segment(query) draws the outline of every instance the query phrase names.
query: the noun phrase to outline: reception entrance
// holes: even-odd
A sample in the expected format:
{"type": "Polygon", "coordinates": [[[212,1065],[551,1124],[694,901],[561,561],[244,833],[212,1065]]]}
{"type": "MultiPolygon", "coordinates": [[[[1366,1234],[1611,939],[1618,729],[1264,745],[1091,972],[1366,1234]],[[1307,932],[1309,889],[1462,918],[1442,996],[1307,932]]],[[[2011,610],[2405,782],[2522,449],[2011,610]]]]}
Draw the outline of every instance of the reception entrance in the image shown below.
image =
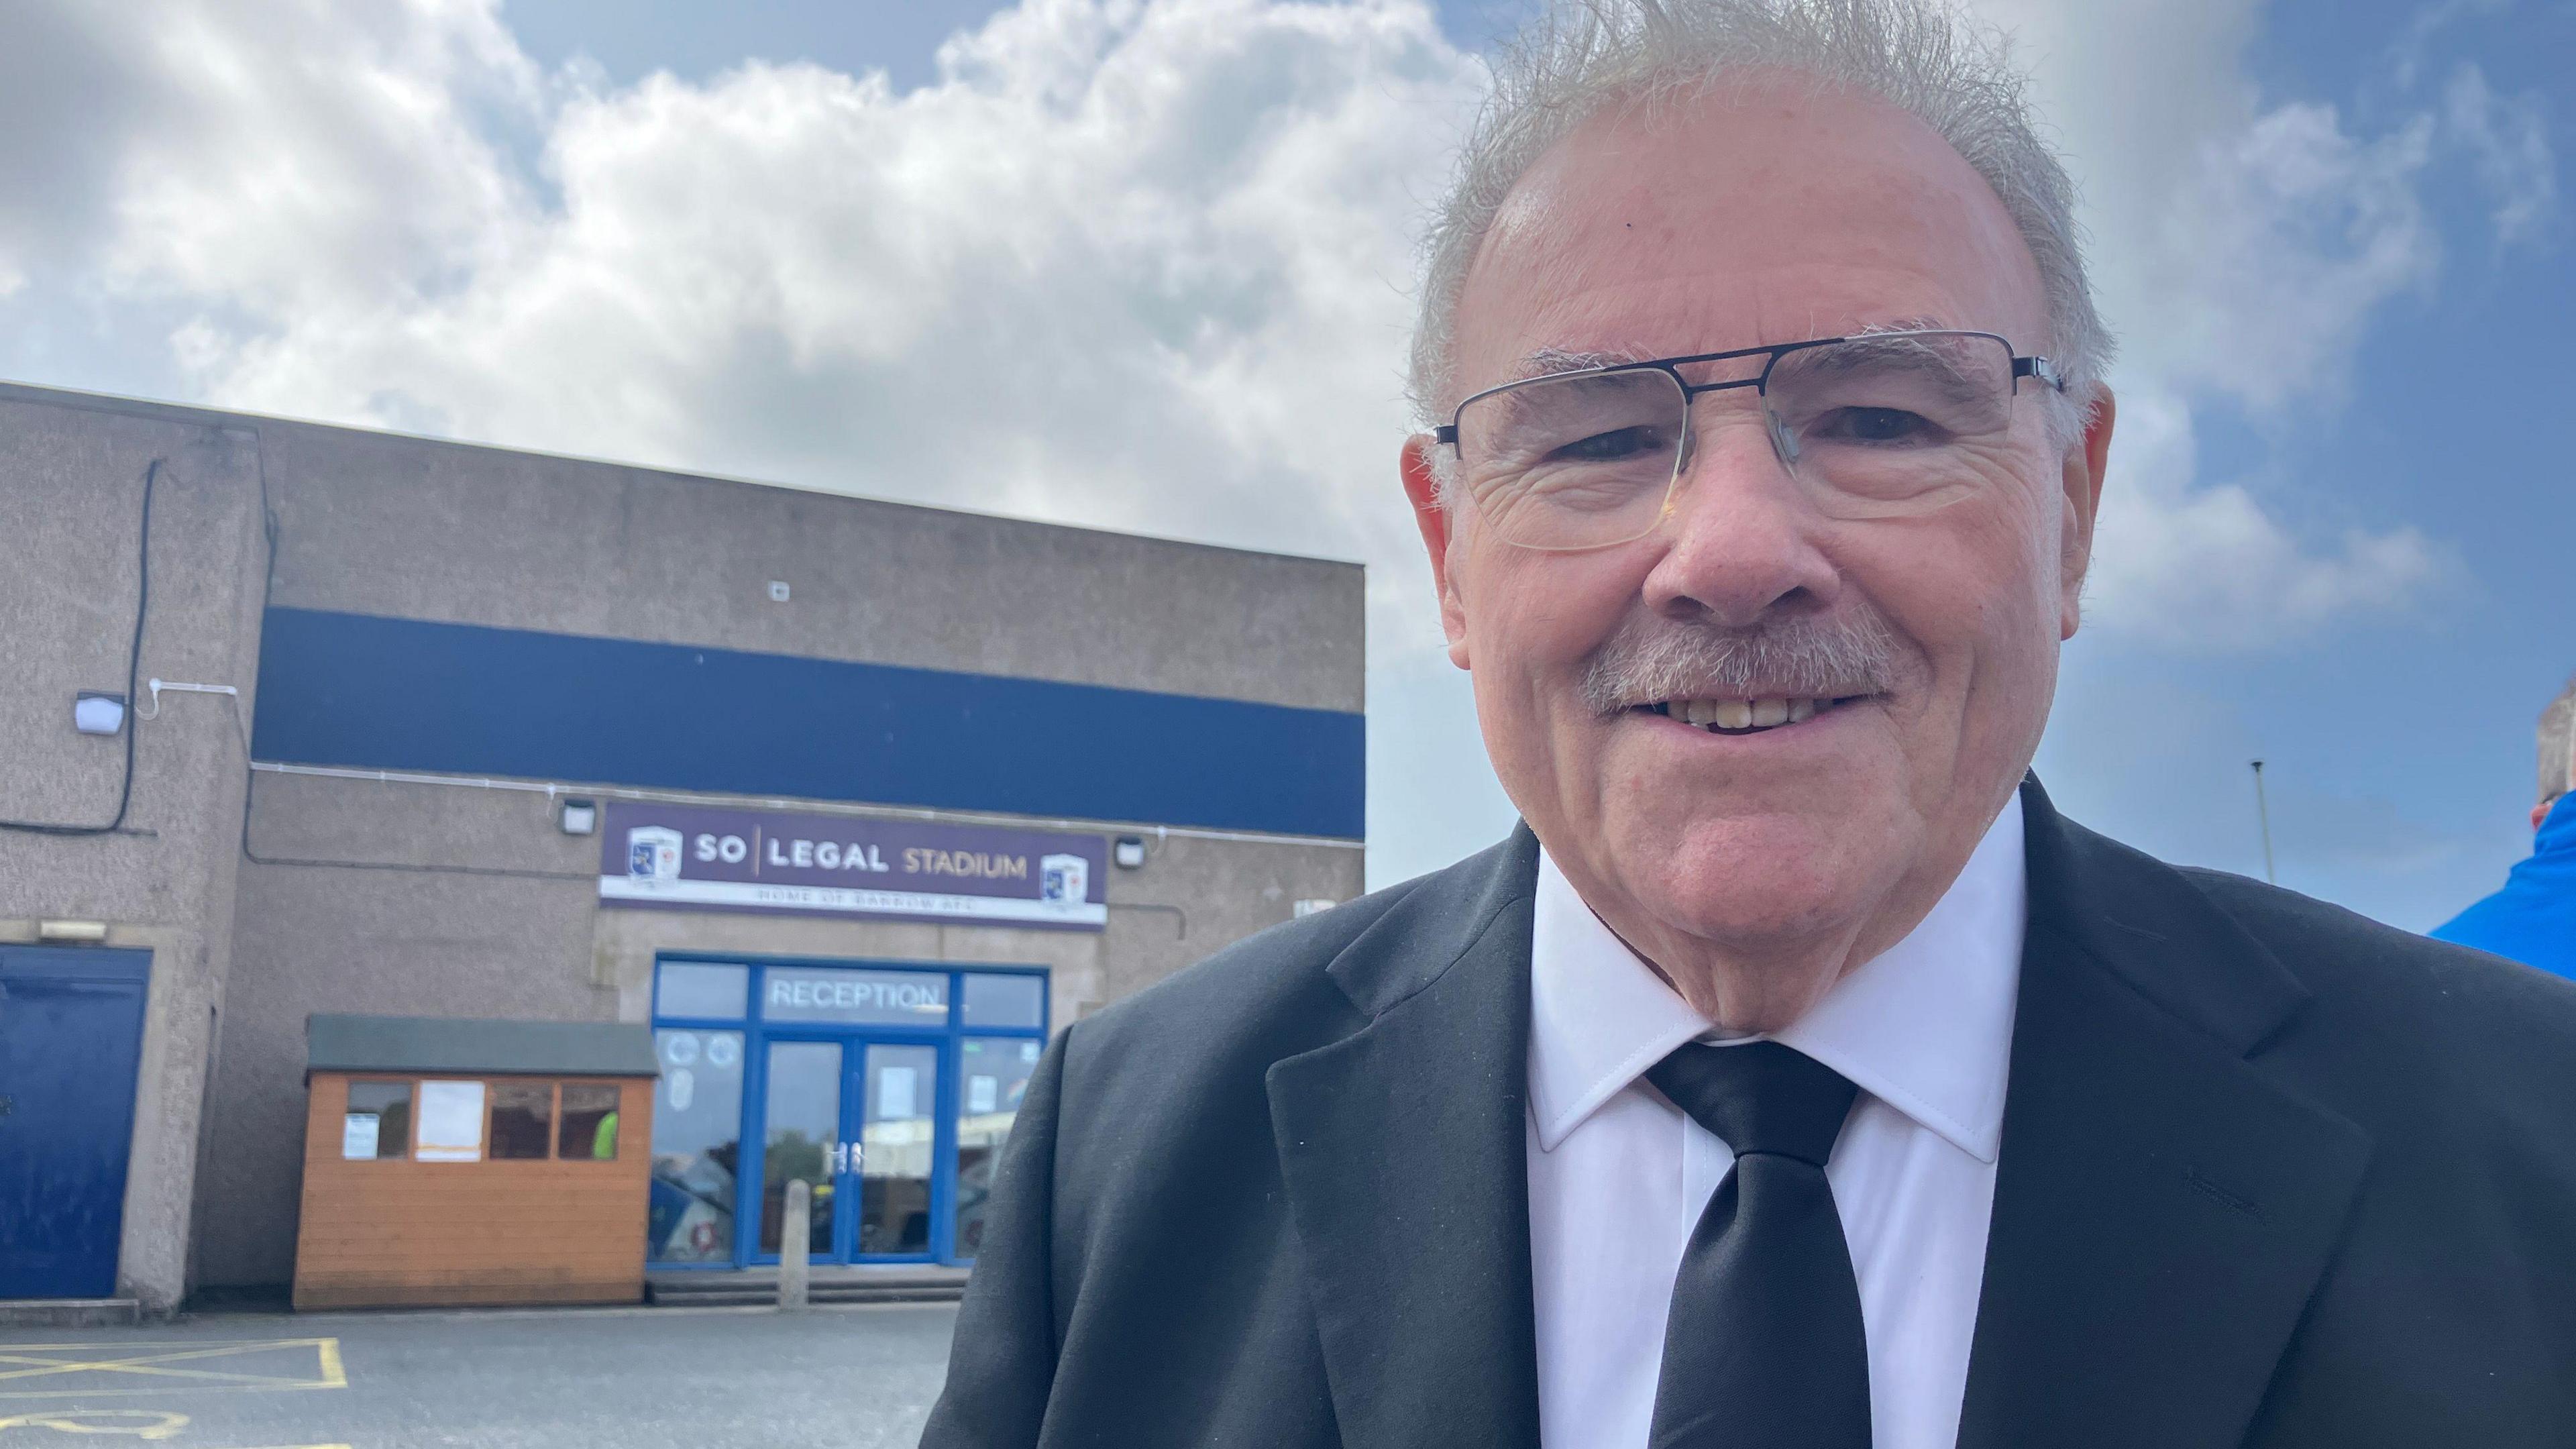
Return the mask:
{"type": "Polygon", "coordinates": [[[812,1189],[810,1256],[815,1263],[966,1263],[976,1253],[993,1165],[1044,1045],[1048,982],[1042,969],[672,958],[658,962],[654,1025],[663,1071],[654,1123],[654,1180],[649,1249],[653,1266],[739,1267],[778,1261],[788,1183],[803,1179],[812,1189]]]}
{"type": "Polygon", "coordinates": [[[940,1049],[934,1046],[856,1039],[844,1041],[772,1040],[768,1044],[760,1254],[765,1258],[779,1254],[787,1183],[802,1179],[812,1186],[811,1256],[814,1261],[930,1260],[935,1150],[939,1134],[930,1108],[938,1095],[940,1049]]]}

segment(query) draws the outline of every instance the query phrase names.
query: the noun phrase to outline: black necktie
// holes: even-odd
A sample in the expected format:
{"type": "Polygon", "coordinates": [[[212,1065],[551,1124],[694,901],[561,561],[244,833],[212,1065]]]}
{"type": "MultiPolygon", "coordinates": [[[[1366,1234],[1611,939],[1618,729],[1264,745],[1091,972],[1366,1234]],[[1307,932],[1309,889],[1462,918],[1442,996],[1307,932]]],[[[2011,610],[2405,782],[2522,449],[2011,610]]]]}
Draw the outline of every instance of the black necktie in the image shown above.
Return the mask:
{"type": "Polygon", "coordinates": [[[1867,1349],[1855,1274],[1824,1166],[1855,1096],[1854,1084],[1804,1054],[1774,1042],[1729,1046],[1684,1045],[1645,1074],[1663,1094],[1736,1151],[1736,1163],[1711,1197],[1685,1249],[1671,1302],[1649,1441],[1656,1449],[1871,1449],[1867,1349]]]}

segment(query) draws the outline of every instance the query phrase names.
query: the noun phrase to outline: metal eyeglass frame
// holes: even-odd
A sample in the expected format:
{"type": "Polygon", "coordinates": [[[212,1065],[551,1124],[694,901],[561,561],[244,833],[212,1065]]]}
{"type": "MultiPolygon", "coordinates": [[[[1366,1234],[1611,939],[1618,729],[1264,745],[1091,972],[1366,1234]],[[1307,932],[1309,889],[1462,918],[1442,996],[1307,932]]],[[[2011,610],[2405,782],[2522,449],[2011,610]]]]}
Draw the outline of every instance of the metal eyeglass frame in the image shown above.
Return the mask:
{"type": "MultiPolygon", "coordinates": [[[[1660,371],[1670,376],[1683,396],[1685,411],[1704,393],[1751,388],[1767,399],[1768,382],[1782,358],[1796,352],[1857,341],[1915,338],[1962,337],[1989,339],[2002,347],[2011,362],[2012,395],[2018,396],[2018,380],[2028,376],[2062,394],[2068,386],[2055,364],[2044,355],[2016,355],[2008,339],[1997,333],[1971,329],[1912,329],[1844,335],[1764,346],[1578,368],[1510,381],[1472,393],[1454,408],[1450,423],[1433,428],[1433,441],[1459,454],[1460,420],[1466,408],[1483,399],[1534,384],[1639,371],[1660,371]],[[1680,375],[1680,367],[1759,356],[1767,358],[1760,372],[1750,377],[1693,385],[1680,375]]],[[[1552,552],[1575,552],[1615,546],[1634,539],[1557,548],[1506,541],[1514,546],[1552,552]]],[[[1777,419],[1772,419],[1768,429],[1785,465],[1795,458],[1795,447],[1781,435],[1777,419]]],[[[1664,511],[1670,511],[1673,486],[1682,472],[1684,452],[1677,455],[1673,479],[1668,481],[1664,511]]]]}

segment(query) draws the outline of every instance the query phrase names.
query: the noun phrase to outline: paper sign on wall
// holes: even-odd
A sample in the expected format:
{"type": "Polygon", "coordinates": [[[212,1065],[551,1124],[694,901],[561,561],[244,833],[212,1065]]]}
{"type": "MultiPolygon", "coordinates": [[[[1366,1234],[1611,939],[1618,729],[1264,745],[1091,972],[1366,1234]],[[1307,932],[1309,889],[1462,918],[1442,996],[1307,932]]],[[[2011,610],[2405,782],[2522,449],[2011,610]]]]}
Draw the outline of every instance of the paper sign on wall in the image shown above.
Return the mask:
{"type": "Polygon", "coordinates": [[[431,1081],[421,1082],[418,1145],[413,1157],[421,1161],[469,1162],[481,1160],[485,1086],[481,1081],[431,1081]]]}

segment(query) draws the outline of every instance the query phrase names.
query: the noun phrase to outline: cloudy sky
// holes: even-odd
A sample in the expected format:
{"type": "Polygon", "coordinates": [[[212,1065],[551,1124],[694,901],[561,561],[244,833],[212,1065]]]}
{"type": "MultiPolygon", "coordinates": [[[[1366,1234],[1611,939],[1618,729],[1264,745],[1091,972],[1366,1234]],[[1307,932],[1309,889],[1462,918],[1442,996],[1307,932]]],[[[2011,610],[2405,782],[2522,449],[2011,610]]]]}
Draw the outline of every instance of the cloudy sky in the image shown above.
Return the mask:
{"type": "MultiPolygon", "coordinates": [[[[1394,881],[1496,838],[1511,816],[1475,749],[1466,687],[1441,656],[1426,576],[1393,478],[1415,231],[1482,81],[1478,56],[1523,0],[1019,0],[373,0],[9,0],[0,37],[0,377],[586,454],[1369,563],[1371,881],[1394,881]]],[[[2576,4],[2543,0],[1981,0],[2017,36],[2083,191],[2123,403],[2094,585],[2039,768],[2070,813],[2172,859],[2262,870],[2247,760],[2266,758],[2280,879],[2407,927],[2429,926],[2490,887],[2528,842],[2533,716],[2576,663],[2565,329],[2576,320],[2566,162],[2576,135],[2576,4]]]]}

